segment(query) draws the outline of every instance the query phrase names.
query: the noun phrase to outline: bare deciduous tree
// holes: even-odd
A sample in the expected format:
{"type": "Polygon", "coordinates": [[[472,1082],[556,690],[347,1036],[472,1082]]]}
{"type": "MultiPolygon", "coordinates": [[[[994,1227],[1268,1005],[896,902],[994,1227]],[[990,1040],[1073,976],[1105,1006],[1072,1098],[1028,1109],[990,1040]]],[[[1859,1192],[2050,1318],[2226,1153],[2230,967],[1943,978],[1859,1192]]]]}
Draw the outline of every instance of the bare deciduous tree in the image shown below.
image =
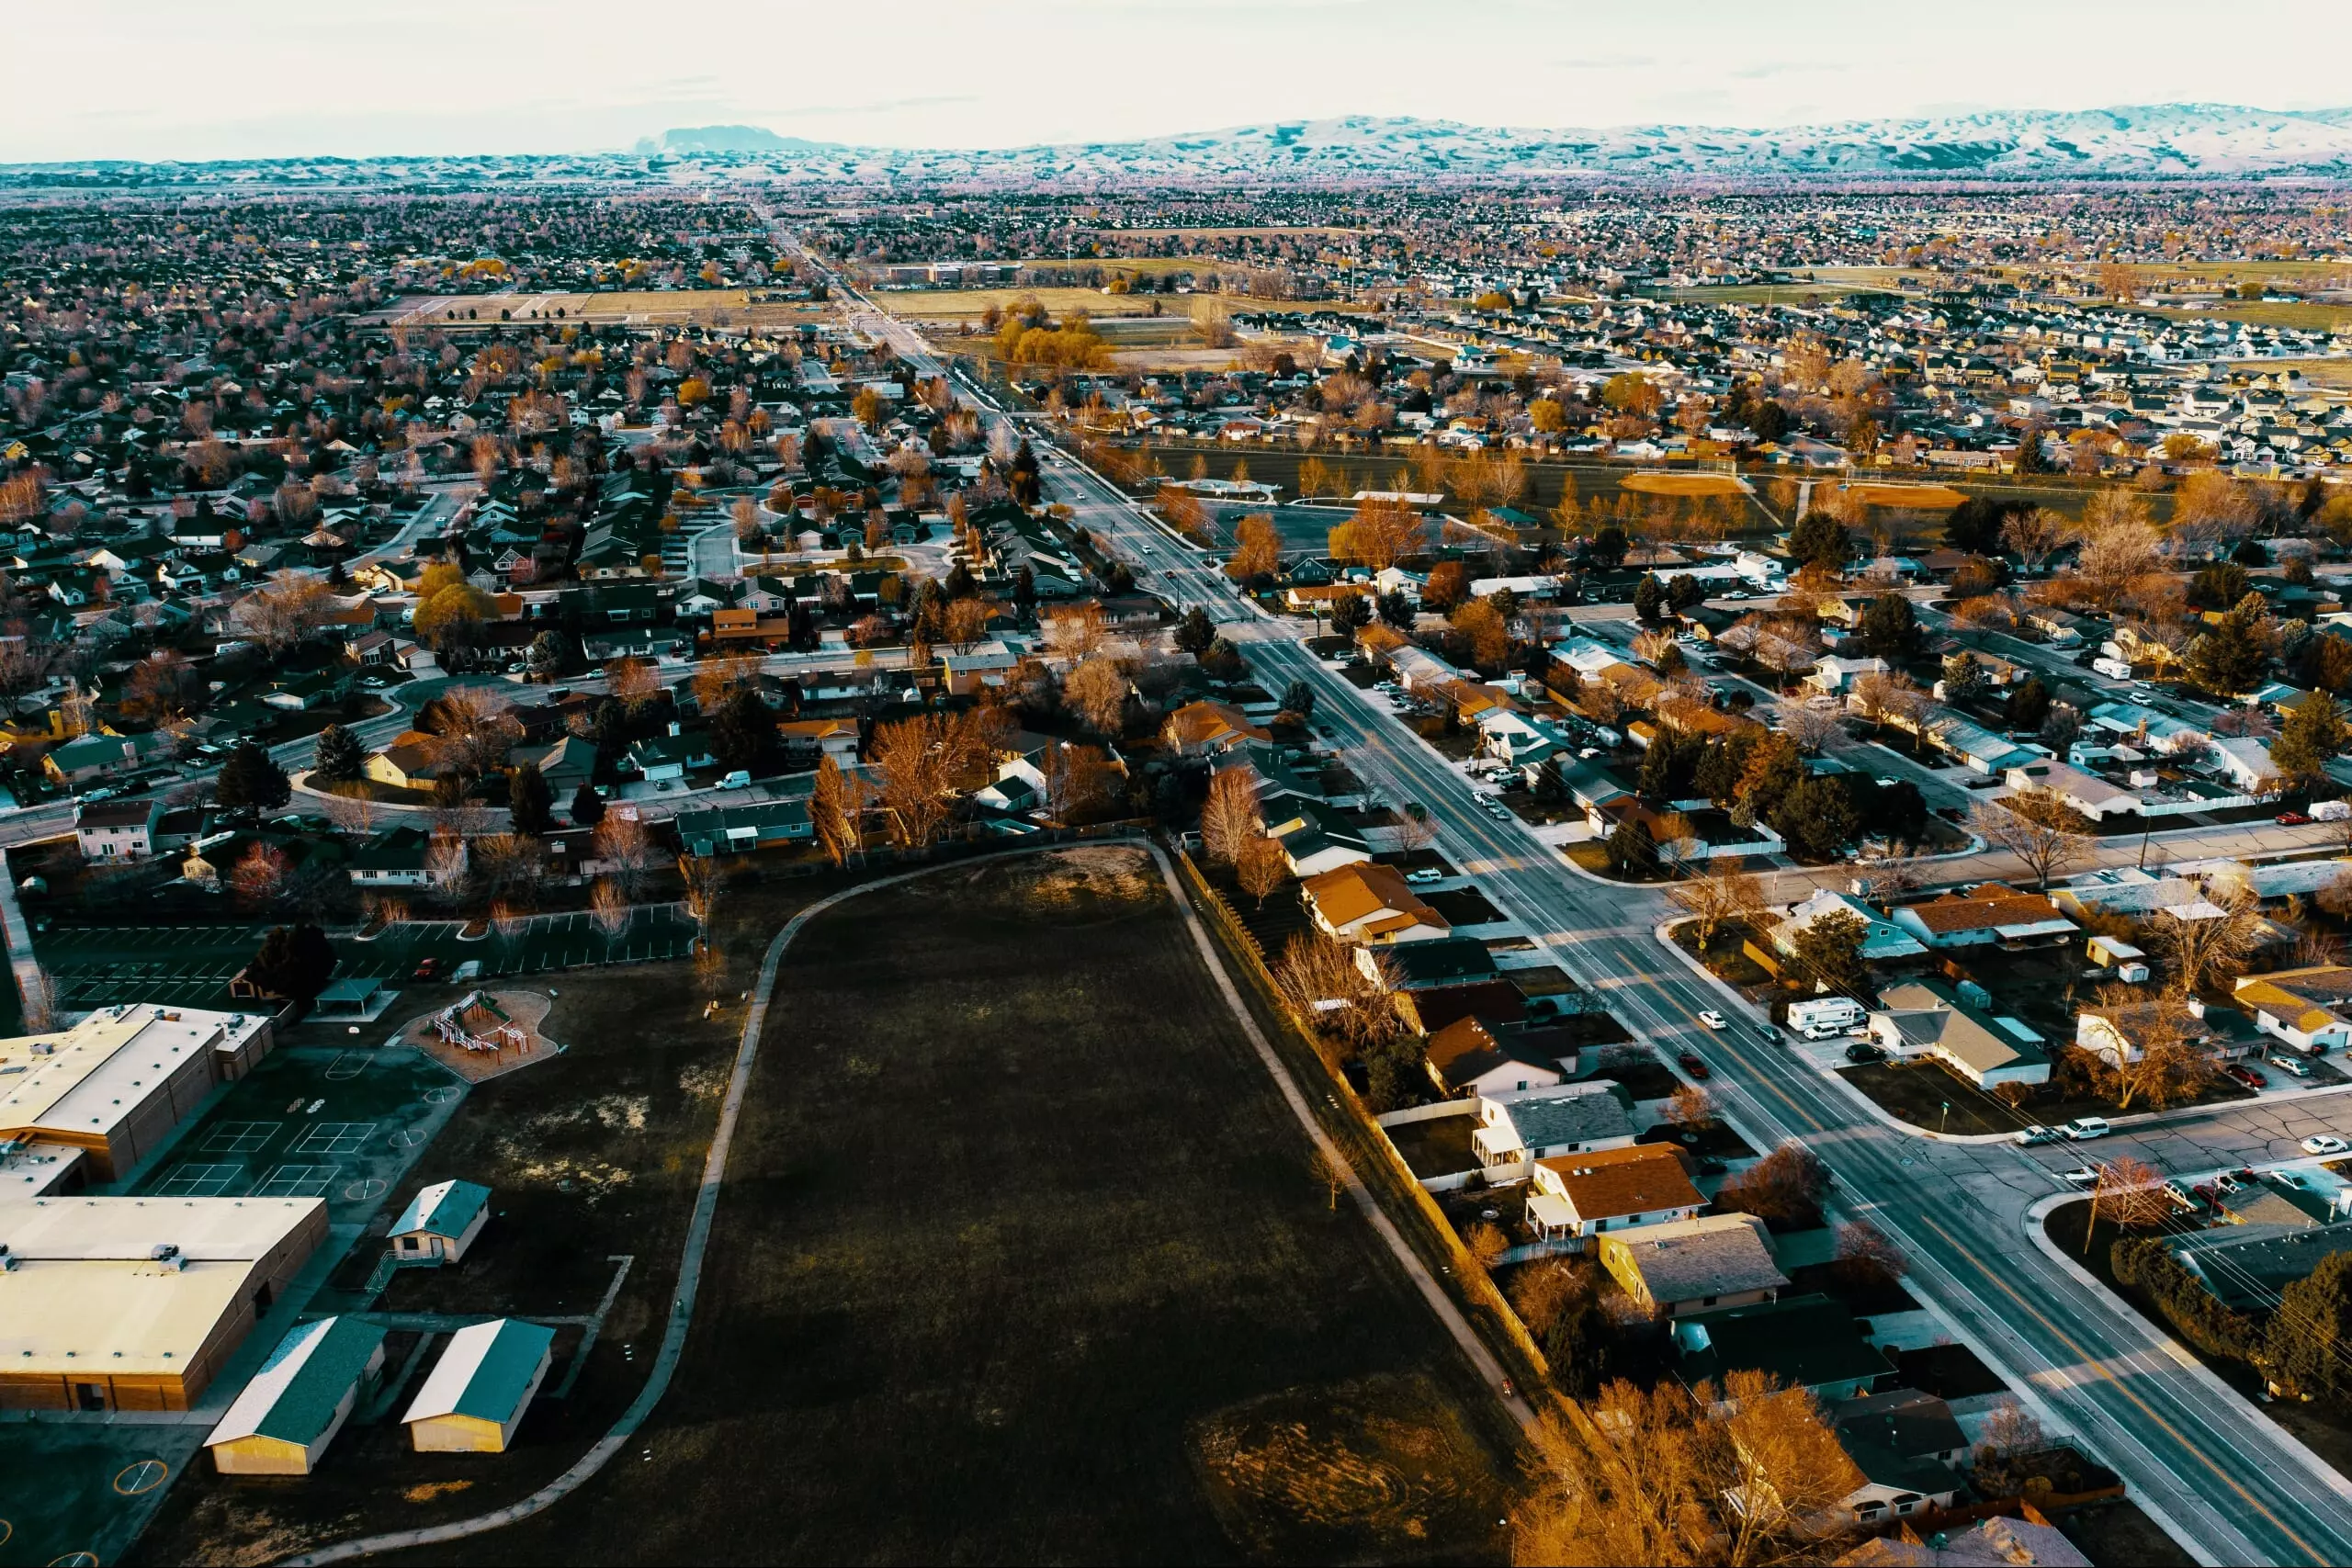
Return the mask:
{"type": "Polygon", "coordinates": [[[1269,838],[1255,838],[1248,841],[1235,861],[1237,878],[1241,889],[1254,897],[1261,911],[1266,898],[1289,880],[1289,867],[1282,846],[1278,840],[1269,838]]]}
{"type": "Polygon", "coordinates": [[[641,890],[653,863],[653,850],[645,827],[636,818],[613,811],[602,818],[594,830],[591,842],[591,856],[602,864],[606,878],[625,898],[633,900],[641,890]]]}
{"type": "Polygon", "coordinates": [[[1750,919],[1761,913],[1766,907],[1762,886],[1757,877],[1740,871],[1724,869],[1671,884],[1667,890],[1669,900],[1688,912],[1699,922],[1701,945],[1711,943],[1719,927],[1725,922],[1750,919]]]}
{"type": "Polygon", "coordinates": [[[1202,809],[1201,833],[1204,853],[1214,863],[1237,863],[1245,846],[1259,837],[1262,827],[1258,799],[1256,773],[1245,765],[1229,767],[1214,774],[1202,809]]]}
{"type": "Polygon", "coordinates": [[[2021,862],[2039,887],[2046,891],[2051,879],[2084,858],[2092,845],[2083,818],[2050,792],[2039,790],[2016,791],[1999,802],[1979,801],[1971,808],[1969,828],[1992,846],[2008,852],[2021,862]]]}

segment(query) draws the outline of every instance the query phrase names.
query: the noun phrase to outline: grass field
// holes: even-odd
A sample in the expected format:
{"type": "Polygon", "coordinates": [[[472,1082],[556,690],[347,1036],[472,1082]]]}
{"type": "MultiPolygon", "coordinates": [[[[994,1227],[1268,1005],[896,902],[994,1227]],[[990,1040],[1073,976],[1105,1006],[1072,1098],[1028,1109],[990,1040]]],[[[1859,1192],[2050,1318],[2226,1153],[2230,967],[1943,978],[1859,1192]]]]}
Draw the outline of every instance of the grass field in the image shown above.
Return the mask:
{"type": "Polygon", "coordinates": [[[440,1562],[885,1562],[1330,1560],[1500,1561],[1508,1461],[1498,1452],[1491,1404],[1359,1218],[1312,1179],[1304,1140],[1227,1012],[1148,861],[1115,848],[956,870],[854,900],[808,927],[782,976],[761,1063],[738,1131],[695,1325],[676,1381],[630,1454],[546,1515],[434,1552],[440,1562]]]}
{"type": "Polygon", "coordinates": [[[695,322],[772,326],[788,324],[826,313],[834,308],[828,303],[752,303],[749,291],[741,288],[592,292],[525,292],[482,295],[410,295],[386,309],[371,313],[370,320],[418,327],[480,328],[498,325],[500,310],[512,311],[515,319],[556,325],[560,310],[562,321],[620,322],[654,325],[695,322]],[[469,309],[477,313],[469,322],[464,315],[469,309]]]}
{"type": "Polygon", "coordinates": [[[2216,321],[2301,330],[2336,331],[2352,326],[2352,304],[2279,300],[2238,301],[2197,310],[2165,309],[2158,313],[2180,321],[2216,321]]]}

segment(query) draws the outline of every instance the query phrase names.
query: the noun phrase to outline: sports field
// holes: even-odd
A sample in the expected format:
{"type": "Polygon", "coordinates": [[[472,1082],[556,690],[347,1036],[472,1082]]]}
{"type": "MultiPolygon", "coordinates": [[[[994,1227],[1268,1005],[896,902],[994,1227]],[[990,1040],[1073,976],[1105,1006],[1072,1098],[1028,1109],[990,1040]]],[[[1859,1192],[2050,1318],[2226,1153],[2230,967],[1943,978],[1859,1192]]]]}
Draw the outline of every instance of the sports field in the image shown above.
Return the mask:
{"type": "Polygon", "coordinates": [[[1225,1009],[1149,860],[1128,849],[1103,849],[961,869],[852,900],[808,927],[787,963],[734,1148],[684,1362],[664,1401],[625,1458],[542,1516],[434,1551],[458,1562],[768,1562],[1500,1561],[1510,1461],[1488,1425],[1495,1408],[1361,1219],[1314,1179],[1304,1138],[1225,1009]]]}
{"type": "Polygon", "coordinates": [[[1909,510],[1951,510],[1960,506],[1968,499],[1964,494],[1947,486],[1929,484],[1864,483],[1848,487],[1849,492],[1871,506],[1909,510]]]}

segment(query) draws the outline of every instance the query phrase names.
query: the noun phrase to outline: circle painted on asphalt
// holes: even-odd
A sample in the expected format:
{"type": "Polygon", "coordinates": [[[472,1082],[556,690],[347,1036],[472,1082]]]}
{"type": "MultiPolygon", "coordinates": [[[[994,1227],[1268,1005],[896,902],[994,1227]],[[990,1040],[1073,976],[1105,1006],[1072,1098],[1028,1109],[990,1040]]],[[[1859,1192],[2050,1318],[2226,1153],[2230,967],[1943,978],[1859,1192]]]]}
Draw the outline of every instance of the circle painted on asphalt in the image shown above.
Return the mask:
{"type": "Polygon", "coordinates": [[[50,1568],[98,1568],[100,1559],[92,1551],[85,1550],[66,1553],[51,1561],[50,1568]]]}
{"type": "Polygon", "coordinates": [[[169,1468],[162,1461],[151,1458],[138,1461],[127,1467],[113,1479],[114,1489],[123,1495],[137,1495],[160,1486],[169,1474],[169,1468]]]}
{"type": "Polygon", "coordinates": [[[11,1522],[4,1518],[0,1518],[0,1546],[5,1546],[13,1536],[13,1526],[11,1522]]]}
{"type": "Polygon", "coordinates": [[[452,1103],[459,1098],[461,1090],[455,1086],[443,1085],[427,1090],[424,1097],[425,1103],[435,1105],[452,1103]]]}
{"type": "Polygon", "coordinates": [[[354,1201],[368,1201],[382,1196],[389,1187],[385,1179],[370,1178],[349,1184],[345,1190],[345,1198],[354,1201]]]}
{"type": "Polygon", "coordinates": [[[391,1142],[395,1147],[409,1148],[420,1146],[427,1141],[426,1134],[414,1129],[401,1129],[391,1135],[391,1142]]]}

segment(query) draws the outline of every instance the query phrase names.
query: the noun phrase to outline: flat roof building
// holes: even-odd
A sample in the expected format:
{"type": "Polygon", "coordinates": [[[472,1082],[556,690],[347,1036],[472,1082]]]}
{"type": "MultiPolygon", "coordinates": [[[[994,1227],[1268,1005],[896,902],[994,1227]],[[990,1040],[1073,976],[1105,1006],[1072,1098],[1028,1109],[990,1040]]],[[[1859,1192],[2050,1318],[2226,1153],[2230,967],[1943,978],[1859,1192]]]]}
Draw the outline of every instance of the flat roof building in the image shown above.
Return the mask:
{"type": "Polygon", "coordinates": [[[270,1049],[272,1032],[267,1014],[235,1014],[138,1004],[100,1009],[68,1029],[0,1041],[0,1139],[69,1145],[86,1151],[89,1180],[115,1181],[157,1148],[218,1083],[240,1077],[270,1049]]]}
{"type": "Polygon", "coordinates": [[[0,1409],[187,1409],[327,1236],[327,1208],[322,1199],[74,1197],[0,1200],[0,1409]]]}

